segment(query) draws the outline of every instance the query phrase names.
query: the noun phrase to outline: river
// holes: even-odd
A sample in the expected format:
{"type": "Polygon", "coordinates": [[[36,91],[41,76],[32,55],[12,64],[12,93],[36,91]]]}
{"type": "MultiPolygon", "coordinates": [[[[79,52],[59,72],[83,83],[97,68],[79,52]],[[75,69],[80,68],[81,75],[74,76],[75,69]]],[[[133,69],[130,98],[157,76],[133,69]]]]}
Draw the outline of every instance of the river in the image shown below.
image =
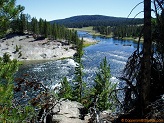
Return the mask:
{"type": "MultiPolygon", "coordinates": [[[[124,69],[126,62],[128,58],[137,47],[137,42],[134,42],[130,40],[119,40],[112,38],[107,38],[98,36],[94,37],[86,32],[78,31],[78,36],[92,39],[100,41],[97,44],[84,48],[84,54],[82,58],[83,62],[84,70],[84,80],[88,83],[92,83],[94,78],[94,76],[98,69],[98,67],[102,59],[106,57],[108,62],[110,66],[111,74],[112,76],[111,81],[115,82],[119,82],[118,78],[117,80],[116,78],[122,75],[122,70],[124,69]]],[[[21,66],[19,70],[16,75],[17,77],[21,76],[20,77],[24,74],[28,74],[32,76],[32,78],[35,78],[39,80],[44,80],[47,85],[51,88],[54,88],[56,85],[56,83],[60,82],[63,77],[66,76],[70,82],[73,78],[74,70],[74,68],[76,64],[72,59],[64,59],[66,60],[49,61],[45,62],[28,64],[21,66]]]]}

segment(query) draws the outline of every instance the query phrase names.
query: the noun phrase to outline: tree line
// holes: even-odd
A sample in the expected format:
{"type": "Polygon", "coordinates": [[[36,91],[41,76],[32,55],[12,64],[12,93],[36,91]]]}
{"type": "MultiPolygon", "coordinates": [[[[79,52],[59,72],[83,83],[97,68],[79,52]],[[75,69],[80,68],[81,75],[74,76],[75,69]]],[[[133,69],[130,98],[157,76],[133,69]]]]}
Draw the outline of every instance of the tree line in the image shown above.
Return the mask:
{"type": "Polygon", "coordinates": [[[65,26],[71,28],[79,28],[91,26],[115,26],[128,25],[132,25],[143,24],[143,19],[135,18],[137,19],[133,18],[135,19],[129,18],[124,18],[114,17],[98,15],[82,15],[80,16],[76,16],[64,19],[57,20],[51,21],[51,23],[55,23],[54,22],[65,26]]]}
{"type": "Polygon", "coordinates": [[[51,23],[41,18],[38,20],[34,17],[30,18],[32,17],[28,14],[24,14],[23,11],[25,9],[22,5],[21,7],[20,5],[14,8],[9,7],[15,4],[14,3],[13,1],[8,2],[10,3],[4,2],[2,2],[4,5],[0,7],[3,11],[1,11],[0,24],[0,37],[2,37],[10,33],[24,34],[25,33],[33,34],[34,38],[47,38],[57,40],[57,39],[61,39],[66,40],[68,44],[73,43],[73,44],[77,44],[77,32],[74,30],[70,30],[64,26],[55,23],[51,24],[51,23]],[[9,12],[12,10],[17,12],[9,12]],[[9,10],[6,7],[12,8],[9,10]]]}
{"type": "Polygon", "coordinates": [[[113,27],[109,26],[94,26],[93,29],[94,30],[97,32],[98,32],[102,35],[110,35],[114,37],[122,38],[127,37],[139,37],[141,32],[143,28],[143,26],[141,25],[124,25],[122,26],[111,26],[113,27]]]}
{"type": "Polygon", "coordinates": [[[23,14],[22,12],[19,17],[15,19],[10,23],[10,27],[14,33],[19,33],[23,34],[25,32],[32,33],[36,35],[36,39],[37,37],[41,37],[53,39],[63,39],[67,40],[69,44],[71,43],[75,43],[76,45],[77,39],[77,32],[73,30],[70,30],[63,26],[64,25],[55,24],[57,23],[51,24],[45,20],[44,21],[41,17],[38,21],[34,16],[31,20],[30,17],[28,14],[23,14]]]}

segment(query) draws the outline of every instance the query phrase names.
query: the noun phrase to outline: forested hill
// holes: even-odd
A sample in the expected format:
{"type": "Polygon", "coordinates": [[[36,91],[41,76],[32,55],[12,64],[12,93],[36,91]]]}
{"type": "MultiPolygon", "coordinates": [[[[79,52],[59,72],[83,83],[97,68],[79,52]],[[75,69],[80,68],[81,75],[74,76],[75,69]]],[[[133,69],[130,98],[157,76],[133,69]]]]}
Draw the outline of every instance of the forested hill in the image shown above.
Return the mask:
{"type": "Polygon", "coordinates": [[[109,16],[97,15],[83,15],[79,16],[75,16],[63,19],[58,20],[54,20],[49,23],[54,23],[54,22],[65,26],[68,27],[74,27],[74,28],[76,27],[81,28],[79,27],[95,26],[116,26],[124,24],[143,24],[143,19],[139,19],[127,18],[113,17],[109,16]]]}

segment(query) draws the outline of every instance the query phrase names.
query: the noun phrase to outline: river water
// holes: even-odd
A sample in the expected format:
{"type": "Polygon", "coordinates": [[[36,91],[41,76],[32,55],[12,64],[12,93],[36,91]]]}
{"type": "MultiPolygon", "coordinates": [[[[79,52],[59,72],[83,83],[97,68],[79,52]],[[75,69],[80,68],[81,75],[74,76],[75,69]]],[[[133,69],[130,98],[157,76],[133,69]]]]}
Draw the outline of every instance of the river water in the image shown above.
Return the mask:
{"type": "MultiPolygon", "coordinates": [[[[137,42],[134,42],[130,40],[119,40],[111,38],[107,38],[98,36],[94,37],[86,32],[79,31],[78,33],[79,37],[83,37],[93,39],[99,41],[97,44],[84,48],[84,54],[82,58],[83,62],[84,70],[84,80],[88,83],[92,83],[94,78],[95,73],[98,71],[98,67],[102,59],[106,57],[108,62],[110,65],[111,74],[112,76],[111,81],[115,82],[119,82],[118,78],[117,80],[116,78],[122,75],[122,71],[125,65],[128,58],[137,47],[137,42]]],[[[54,88],[57,83],[61,81],[61,79],[65,76],[71,81],[73,78],[74,70],[74,66],[75,68],[76,64],[73,59],[67,59],[63,60],[51,61],[44,62],[27,64],[22,66],[16,75],[17,77],[21,77],[24,74],[28,74],[32,76],[32,78],[36,78],[36,79],[44,81],[50,88],[54,88]]]]}

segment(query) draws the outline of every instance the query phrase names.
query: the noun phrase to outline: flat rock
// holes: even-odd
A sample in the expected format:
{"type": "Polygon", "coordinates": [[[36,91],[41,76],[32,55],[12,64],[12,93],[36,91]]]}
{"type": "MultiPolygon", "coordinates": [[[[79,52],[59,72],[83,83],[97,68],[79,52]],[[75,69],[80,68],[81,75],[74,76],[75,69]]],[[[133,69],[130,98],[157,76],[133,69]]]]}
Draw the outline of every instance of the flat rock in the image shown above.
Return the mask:
{"type": "Polygon", "coordinates": [[[53,122],[64,123],[88,123],[84,120],[81,120],[80,117],[81,117],[80,110],[84,108],[84,106],[80,103],[74,101],[66,100],[62,100],[60,104],[57,105],[59,106],[55,106],[55,108],[53,110],[54,113],[58,113],[54,115],[53,118],[53,122]]]}
{"type": "Polygon", "coordinates": [[[2,57],[4,53],[8,52],[7,53],[12,56],[11,57],[11,59],[25,60],[25,59],[22,58],[26,58],[26,60],[49,60],[54,60],[62,58],[73,57],[73,56],[76,52],[75,50],[71,49],[72,45],[67,45],[61,46],[61,43],[58,41],[54,40],[42,39],[38,39],[36,42],[34,38],[29,35],[25,35],[21,36],[17,35],[14,35],[9,38],[7,38],[4,40],[0,39],[0,57],[2,57]],[[19,47],[19,51],[16,52],[16,46],[19,47]],[[21,57],[19,57],[19,53],[21,52],[21,57]]]}

